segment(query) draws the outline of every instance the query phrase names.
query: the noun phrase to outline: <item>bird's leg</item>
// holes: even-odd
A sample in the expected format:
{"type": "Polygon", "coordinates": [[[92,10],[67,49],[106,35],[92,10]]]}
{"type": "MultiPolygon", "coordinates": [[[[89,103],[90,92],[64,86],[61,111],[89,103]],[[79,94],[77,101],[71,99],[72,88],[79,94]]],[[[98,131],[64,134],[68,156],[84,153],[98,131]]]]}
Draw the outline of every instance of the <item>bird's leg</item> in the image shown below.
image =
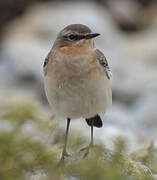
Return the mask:
{"type": "Polygon", "coordinates": [[[92,120],[91,129],[91,141],[89,146],[92,147],[93,147],[93,128],[94,120],[92,120]]]}
{"type": "Polygon", "coordinates": [[[93,125],[94,127],[93,123],[94,125],[94,121],[92,118],[91,122],[92,120],[91,125],[91,140],[90,144],[86,147],[81,149],[80,151],[82,151],[86,150],[85,154],[84,155],[84,159],[88,154],[91,147],[92,149],[93,145],[93,125]]]}
{"type": "Polygon", "coordinates": [[[62,155],[61,160],[65,160],[64,159],[65,156],[69,156],[67,152],[66,151],[67,142],[68,138],[68,131],[69,133],[70,120],[72,119],[68,118],[67,117],[67,122],[66,131],[64,145],[62,155]]]}

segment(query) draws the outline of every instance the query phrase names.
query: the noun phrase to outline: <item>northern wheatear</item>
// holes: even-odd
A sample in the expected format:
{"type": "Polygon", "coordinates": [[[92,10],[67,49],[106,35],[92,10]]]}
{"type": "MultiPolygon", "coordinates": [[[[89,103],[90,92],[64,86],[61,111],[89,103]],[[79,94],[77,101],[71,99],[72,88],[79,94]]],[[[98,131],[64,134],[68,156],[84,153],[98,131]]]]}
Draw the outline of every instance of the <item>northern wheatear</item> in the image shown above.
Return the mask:
{"type": "Polygon", "coordinates": [[[57,37],[51,50],[46,58],[44,63],[45,85],[45,89],[48,100],[57,116],[58,115],[63,117],[67,119],[67,124],[65,140],[63,152],[62,157],[66,156],[66,147],[69,128],[71,118],[72,119],[81,118],[85,118],[88,125],[91,126],[91,141],[90,145],[93,145],[93,126],[102,127],[102,121],[99,115],[100,112],[105,112],[107,108],[111,105],[112,101],[112,92],[110,84],[110,70],[106,59],[102,52],[95,48],[93,37],[94,38],[100,35],[100,34],[92,32],[87,26],[80,24],[73,24],[66,27],[61,31],[57,37]]]}

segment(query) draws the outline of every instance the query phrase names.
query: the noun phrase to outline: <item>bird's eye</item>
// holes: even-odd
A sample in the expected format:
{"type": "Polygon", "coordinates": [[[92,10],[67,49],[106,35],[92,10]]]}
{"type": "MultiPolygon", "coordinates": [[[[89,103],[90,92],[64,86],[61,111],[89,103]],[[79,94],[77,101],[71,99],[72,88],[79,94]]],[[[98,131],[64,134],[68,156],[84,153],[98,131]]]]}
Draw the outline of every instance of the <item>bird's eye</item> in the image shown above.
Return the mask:
{"type": "Polygon", "coordinates": [[[78,36],[73,34],[72,34],[67,37],[71,40],[77,40],[78,38],[78,36]]]}

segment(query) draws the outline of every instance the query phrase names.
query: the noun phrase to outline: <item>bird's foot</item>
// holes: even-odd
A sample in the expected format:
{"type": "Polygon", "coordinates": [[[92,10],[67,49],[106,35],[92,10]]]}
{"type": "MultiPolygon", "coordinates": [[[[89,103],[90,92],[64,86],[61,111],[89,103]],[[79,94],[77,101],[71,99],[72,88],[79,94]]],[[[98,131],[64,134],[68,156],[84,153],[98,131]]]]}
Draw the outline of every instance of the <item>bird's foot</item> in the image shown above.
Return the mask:
{"type": "Polygon", "coordinates": [[[65,171],[65,159],[70,156],[72,155],[68,154],[65,150],[62,152],[61,158],[57,164],[56,167],[57,171],[59,168],[60,171],[64,173],[65,171]]]}
{"type": "Polygon", "coordinates": [[[83,158],[86,158],[89,153],[90,149],[94,146],[91,144],[89,144],[89,145],[81,149],[80,152],[84,152],[83,158]]]}
{"type": "Polygon", "coordinates": [[[61,161],[64,162],[65,158],[70,156],[70,154],[69,154],[65,151],[62,152],[61,161]]]}

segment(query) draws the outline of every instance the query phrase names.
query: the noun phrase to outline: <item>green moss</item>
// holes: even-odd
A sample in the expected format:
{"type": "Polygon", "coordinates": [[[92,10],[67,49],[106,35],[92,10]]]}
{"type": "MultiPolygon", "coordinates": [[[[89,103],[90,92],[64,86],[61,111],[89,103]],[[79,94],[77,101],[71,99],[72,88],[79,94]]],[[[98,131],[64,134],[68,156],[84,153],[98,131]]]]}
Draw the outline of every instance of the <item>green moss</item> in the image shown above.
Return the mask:
{"type": "Polygon", "coordinates": [[[145,165],[150,168],[151,171],[155,174],[157,174],[157,148],[153,146],[155,145],[151,144],[148,148],[138,150],[135,152],[134,152],[130,155],[133,160],[141,162],[145,165]]]}
{"type": "Polygon", "coordinates": [[[102,180],[106,179],[107,180],[113,180],[117,179],[122,180],[148,180],[153,179],[150,170],[146,167],[139,163],[137,163],[132,160],[128,157],[124,156],[121,152],[123,149],[123,147],[116,147],[115,151],[111,151],[105,148],[101,145],[94,146],[90,151],[89,155],[86,158],[82,158],[84,157],[84,152],[79,152],[77,155],[76,153],[70,157],[66,160],[66,166],[68,174],[68,176],[72,175],[76,177],[78,177],[78,179],[87,180],[93,180],[97,179],[102,180]]]}
{"type": "Polygon", "coordinates": [[[104,146],[99,144],[90,149],[88,155],[84,157],[86,151],[79,151],[87,143],[79,131],[72,132],[69,141],[68,150],[72,155],[66,159],[64,163],[59,161],[60,159],[64,134],[62,130],[54,131],[56,127],[56,123],[54,120],[50,120],[50,116],[46,113],[39,104],[27,98],[28,99],[20,99],[5,101],[0,104],[1,111],[0,114],[0,125],[7,122],[9,124],[10,128],[5,127],[0,129],[0,179],[5,180],[52,180],[63,179],[73,177],[84,180],[106,179],[107,180],[151,180],[152,176],[149,169],[123,155],[123,151],[125,150],[125,144],[122,140],[118,140],[115,144],[115,150],[113,151],[107,150],[104,146]],[[29,128],[27,129],[28,124],[29,128]]]}

